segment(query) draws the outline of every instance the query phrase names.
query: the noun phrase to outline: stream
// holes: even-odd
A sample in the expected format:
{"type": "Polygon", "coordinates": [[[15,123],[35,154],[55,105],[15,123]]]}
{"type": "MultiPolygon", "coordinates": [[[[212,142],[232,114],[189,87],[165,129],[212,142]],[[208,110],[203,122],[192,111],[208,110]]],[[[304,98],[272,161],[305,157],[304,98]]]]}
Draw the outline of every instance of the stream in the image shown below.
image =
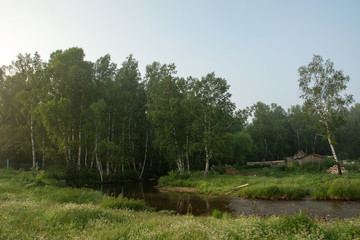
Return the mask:
{"type": "Polygon", "coordinates": [[[215,209],[234,215],[257,215],[261,216],[272,215],[291,215],[303,211],[315,217],[326,218],[347,218],[358,217],[360,213],[360,201],[316,201],[308,199],[304,200],[289,201],[281,200],[270,200],[248,199],[235,196],[210,196],[202,194],[190,193],[162,192],[155,188],[157,181],[144,181],[142,182],[130,182],[124,183],[102,184],[93,188],[101,191],[105,194],[115,196],[121,195],[127,198],[142,199],[151,207],[156,211],[166,210],[171,211],[175,211],[180,214],[186,214],[190,213],[196,216],[209,215],[215,209]]]}

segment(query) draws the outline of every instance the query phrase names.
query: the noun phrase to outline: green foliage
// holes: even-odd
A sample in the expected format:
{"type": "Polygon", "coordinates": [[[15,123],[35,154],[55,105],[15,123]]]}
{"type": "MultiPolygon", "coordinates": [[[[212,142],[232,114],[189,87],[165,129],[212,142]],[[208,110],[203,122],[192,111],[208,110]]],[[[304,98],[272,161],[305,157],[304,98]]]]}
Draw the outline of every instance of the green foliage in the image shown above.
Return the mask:
{"type": "Polygon", "coordinates": [[[168,172],[168,176],[173,179],[189,179],[190,177],[190,173],[186,172],[185,173],[181,173],[177,170],[172,170],[168,172]]]}
{"type": "MultiPolygon", "coordinates": [[[[220,174],[224,174],[227,168],[226,166],[218,165],[220,166],[214,166],[211,168],[215,169],[213,170],[220,174]]],[[[227,166],[229,167],[231,166],[227,166]]]]}
{"type": "Polygon", "coordinates": [[[327,157],[325,157],[324,162],[323,160],[322,165],[323,169],[328,169],[336,164],[335,160],[331,158],[327,157]]]}
{"type": "Polygon", "coordinates": [[[311,215],[307,215],[305,211],[300,211],[299,213],[292,216],[288,216],[281,219],[277,226],[280,231],[290,233],[295,233],[299,231],[300,230],[305,231],[310,234],[318,229],[318,225],[313,221],[311,215]]]}
{"type": "Polygon", "coordinates": [[[360,180],[358,179],[350,181],[347,179],[336,179],[336,181],[334,181],[330,184],[328,189],[327,194],[331,199],[339,199],[352,200],[356,200],[360,199],[360,180]]]}
{"type": "Polygon", "coordinates": [[[211,216],[215,218],[220,219],[223,217],[223,213],[219,210],[218,209],[214,209],[211,214],[211,216]]]}
{"type": "MultiPolygon", "coordinates": [[[[68,185],[136,179],[142,170],[152,177],[176,168],[183,174],[188,167],[195,171],[214,164],[240,166],[249,161],[276,160],[290,156],[299,149],[316,150],[318,154],[330,154],[323,138],[318,137],[315,126],[320,124],[312,106],[321,112],[314,99],[323,97],[322,102],[328,102],[330,110],[327,114],[332,137],[336,134],[339,157],[357,159],[360,153],[359,121],[360,117],[360,103],[346,109],[347,104],[352,102],[351,96],[341,95],[349,80],[341,71],[337,71],[329,60],[324,63],[320,56],[315,56],[310,64],[299,68],[299,87],[303,91],[304,107],[297,105],[286,111],[275,103],[269,105],[259,102],[244,109],[235,110],[226,80],[211,73],[199,78],[177,76],[175,64],[162,64],[155,62],[146,66],[146,75],[142,78],[138,68],[138,63],[131,54],[119,66],[111,61],[111,56],[107,54],[94,62],[85,61],[85,51],[77,47],[54,51],[47,62],[43,62],[38,54],[19,54],[11,66],[0,67],[0,131],[4,137],[0,139],[2,163],[8,157],[15,168],[35,166],[36,161],[44,158],[44,163],[39,162],[40,167],[49,172],[55,169],[58,180],[66,179],[68,185]],[[311,84],[318,73],[322,80],[311,84]],[[347,123],[339,128],[345,119],[347,123]],[[251,115],[253,121],[247,122],[251,115]]],[[[304,165],[300,167],[279,166],[279,170],[286,173],[317,172],[316,166],[304,165]]],[[[264,170],[270,176],[282,176],[280,172],[264,170]]],[[[42,179],[31,182],[32,187],[43,184],[42,179]]],[[[191,178],[185,174],[179,180],[191,178]]],[[[359,171],[357,167],[350,167],[352,171],[359,171]]],[[[329,161],[322,168],[331,166],[329,161]]],[[[221,174],[224,169],[216,169],[221,174]]]]}
{"type": "Polygon", "coordinates": [[[197,184],[191,179],[180,179],[174,178],[167,176],[161,176],[158,181],[158,185],[163,186],[181,187],[196,187],[197,184]]]}

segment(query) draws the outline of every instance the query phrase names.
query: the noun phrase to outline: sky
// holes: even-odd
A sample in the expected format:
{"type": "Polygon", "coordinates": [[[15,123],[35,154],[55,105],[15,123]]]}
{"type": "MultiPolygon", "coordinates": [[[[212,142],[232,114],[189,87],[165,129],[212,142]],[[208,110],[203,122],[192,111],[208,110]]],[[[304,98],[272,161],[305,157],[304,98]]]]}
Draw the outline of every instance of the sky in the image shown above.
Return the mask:
{"type": "Polygon", "coordinates": [[[287,110],[290,106],[302,103],[298,86],[298,67],[309,64],[314,54],[322,56],[324,60],[330,59],[335,65],[335,69],[340,70],[351,77],[346,93],[353,95],[356,102],[360,102],[360,1],[340,0],[336,1],[328,0],[247,0],[181,0],[177,1],[165,0],[39,0],[0,0],[0,65],[10,65],[19,53],[39,53],[43,60],[48,60],[51,53],[59,49],[65,50],[71,47],[79,47],[85,50],[86,60],[93,61],[109,53],[113,61],[119,65],[131,54],[139,63],[139,69],[144,77],[146,65],[156,61],[162,64],[175,63],[180,78],[190,76],[200,78],[211,72],[227,80],[232,98],[238,109],[248,107],[259,101],[268,104],[275,103],[287,110]]]}

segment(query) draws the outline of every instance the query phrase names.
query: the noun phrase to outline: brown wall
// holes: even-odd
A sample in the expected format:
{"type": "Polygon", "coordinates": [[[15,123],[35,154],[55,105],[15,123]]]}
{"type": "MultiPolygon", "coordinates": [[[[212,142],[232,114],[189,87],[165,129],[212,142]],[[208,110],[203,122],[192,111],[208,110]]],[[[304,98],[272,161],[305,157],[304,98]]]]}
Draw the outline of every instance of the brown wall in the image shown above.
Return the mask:
{"type": "Polygon", "coordinates": [[[319,164],[323,162],[324,158],[325,157],[314,155],[309,155],[301,159],[299,159],[299,162],[300,164],[310,162],[314,162],[319,163],[319,164]]]}

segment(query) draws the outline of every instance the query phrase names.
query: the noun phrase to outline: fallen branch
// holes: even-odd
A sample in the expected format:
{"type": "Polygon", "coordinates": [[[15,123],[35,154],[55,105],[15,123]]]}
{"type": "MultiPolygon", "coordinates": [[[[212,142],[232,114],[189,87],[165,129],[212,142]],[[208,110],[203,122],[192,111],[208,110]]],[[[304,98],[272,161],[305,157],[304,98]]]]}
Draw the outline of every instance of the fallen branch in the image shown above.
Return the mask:
{"type": "Polygon", "coordinates": [[[246,184],[239,186],[235,187],[235,189],[237,189],[245,187],[249,185],[250,184],[246,184]]]}

